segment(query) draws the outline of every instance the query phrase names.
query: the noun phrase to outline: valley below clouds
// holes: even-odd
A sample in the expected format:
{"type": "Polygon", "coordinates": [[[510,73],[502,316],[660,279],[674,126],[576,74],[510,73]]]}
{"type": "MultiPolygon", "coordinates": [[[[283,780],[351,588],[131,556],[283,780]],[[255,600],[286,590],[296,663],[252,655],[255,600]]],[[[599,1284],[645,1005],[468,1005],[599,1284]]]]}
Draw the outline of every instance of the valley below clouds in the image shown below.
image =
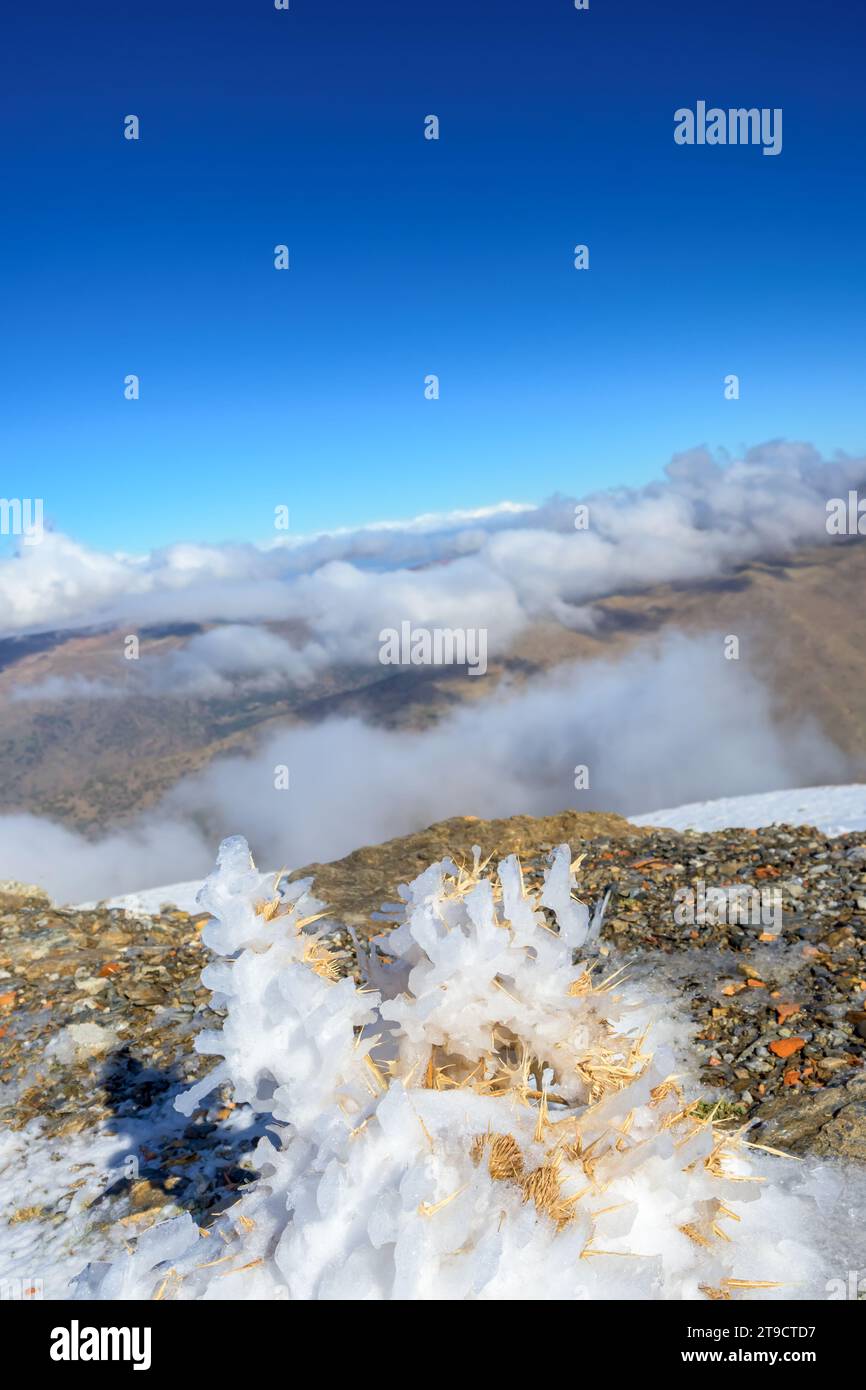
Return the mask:
{"type": "Polygon", "coordinates": [[[537,508],[517,503],[263,545],[177,545],[147,556],[98,553],[55,533],[1,561],[0,767],[5,789],[0,826],[0,876],[39,881],[64,902],[99,897],[207,872],[218,839],[244,826],[259,864],[320,862],[452,815],[544,814],[570,807],[635,813],[704,798],[856,777],[866,711],[851,678],[865,648],[861,608],[864,546],[827,536],[826,502],[866,478],[865,459],[823,459],[810,446],[775,442],[728,461],[699,448],[672,459],[664,481],[585,497],[587,529],[575,529],[576,502],[558,497],[537,508]],[[486,631],[492,671],[475,682],[457,668],[417,671],[380,664],[380,633],[403,624],[486,631]],[[733,633],[741,646],[738,659],[726,659],[726,641],[733,633]],[[130,636],[139,644],[137,660],[124,658],[130,636]]]}

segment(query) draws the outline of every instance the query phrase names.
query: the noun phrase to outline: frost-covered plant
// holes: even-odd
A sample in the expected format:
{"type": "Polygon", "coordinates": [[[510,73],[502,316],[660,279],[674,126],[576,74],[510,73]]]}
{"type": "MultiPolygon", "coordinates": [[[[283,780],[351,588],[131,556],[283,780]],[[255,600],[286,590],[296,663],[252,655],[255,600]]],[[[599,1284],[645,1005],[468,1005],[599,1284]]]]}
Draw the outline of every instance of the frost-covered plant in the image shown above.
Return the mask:
{"type": "Polygon", "coordinates": [[[686,1102],[667,1050],[652,1048],[647,1016],[606,973],[594,946],[602,918],[577,901],[569,847],[554,851],[540,896],[527,893],[517,858],[461,870],[448,860],[435,864],[403,890],[399,925],[360,957],[367,981],[359,989],[314,923],[323,915],[306,882],[276,887],[253,867],[245,840],[227,839],[199,900],[213,914],[204,941],[219,958],[202,975],[224,1013],[223,1029],[200,1034],[197,1049],[223,1060],[176,1104],[188,1114],[219,1084],[230,1083],[236,1102],[273,1116],[272,1135],[255,1150],[258,1179],[206,1234],[185,1214],[142,1234],[133,1252],[110,1265],[90,1266],[77,1281],[78,1294],[111,1298],[686,1298],[760,1295],[782,1282],[786,1296],[811,1288],[823,1275],[818,1257],[789,1234],[808,1202],[774,1190],[758,1204],[761,1177],[750,1169],[739,1136],[722,1133],[686,1102]]]}

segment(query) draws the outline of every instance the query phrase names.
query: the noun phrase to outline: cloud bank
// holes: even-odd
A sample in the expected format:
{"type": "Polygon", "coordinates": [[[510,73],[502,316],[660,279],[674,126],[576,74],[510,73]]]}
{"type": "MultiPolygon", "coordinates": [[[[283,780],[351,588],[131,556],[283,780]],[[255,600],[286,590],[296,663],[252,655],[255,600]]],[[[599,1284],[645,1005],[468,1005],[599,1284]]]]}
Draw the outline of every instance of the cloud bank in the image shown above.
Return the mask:
{"type": "MultiPolygon", "coordinates": [[[[823,459],[811,445],[775,441],[748,451],[741,460],[718,459],[702,447],[674,457],[661,480],[638,489],[615,489],[581,499],[589,514],[588,530],[575,530],[575,500],[559,497],[531,509],[511,503],[473,513],[459,512],[307,538],[282,539],[266,546],[178,544],[143,556],[93,551],[63,535],[47,533],[42,543],[0,561],[0,636],[103,626],[135,632],[150,625],[178,622],[247,624],[292,620],[308,635],[285,651],[248,653],[257,669],[270,669],[271,656],[287,678],[303,681],[328,665],[376,662],[379,632],[406,619],[418,627],[486,627],[491,658],[505,653],[519,632],[538,619],[552,617],[570,628],[593,629],[592,601],[614,592],[716,577],[754,559],[780,557],[802,545],[826,542],[826,502],[866,482],[866,457],[823,459]]],[[[216,637],[179,670],[181,689],[232,676],[216,637]]]]}
{"type": "Polygon", "coordinates": [[[564,667],[513,692],[504,687],[422,733],[381,730],[356,719],[332,719],[313,727],[294,726],[269,738],[254,756],[221,759],[173,789],[155,815],[96,843],[31,816],[0,817],[0,876],[38,880],[62,901],[78,901],[206,875],[219,840],[227,834],[245,833],[261,866],[277,868],[336,858],[359,846],[413,830],[454,815],[492,817],[599,808],[635,813],[698,799],[844,779],[850,773],[841,754],[814,726],[780,727],[767,692],[742,663],[724,661],[722,634],[695,639],[678,635],[635,650],[618,662],[564,667]],[[575,791],[573,770],[581,764],[589,769],[589,788],[575,791]],[[275,790],[275,769],[289,768],[289,789],[275,790]]]}
{"type": "MultiPolygon", "coordinates": [[[[228,699],[241,686],[265,689],[309,687],[334,666],[377,663],[380,630],[401,626],[487,629],[490,658],[505,653],[523,629],[550,617],[571,628],[593,629],[594,600],[658,583],[713,579],[757,558],[781,558],[804,544],[828,543],[825,503],[866,481],[866,458],[824,459],[809,445],[775,441],[728,461],[698,448],[673,459],[662,482],[585,497],[590,528],[575,530],[575,499],[555,498],[540,507],[501,506],[260,545],[178,545],[144,556],[98,553],[57,534],[0,562],[0,631],[7,636],[102,626],[129,632],[170,622],[219,623],[144,667],[137,693],[228,699]],[[262,625],[286,622],[290,637],[262,625]]],[[[620,663],[564,669],[511,693],[506,684],[421,734],[380,730],[355,719],[337,719],[276,734],[255,756],[220,760],[174,789],[157,812],[97,843],[24,814],[0,818],[0,875],[41,881],[62,900],[77,900],[142,888],[207,873],[219,838],[238,831],[250,838],[260,864],[322,861],[451,815],[501,816],[598,807],[636,812],[706,798],[851,778],[842,757],[815,727],[778,728],[768,695],[741,663],[723,661],[721,636],[641,647],[620,663]],[[274,768],[289,767],[290,790],[274,790],[274,768]],[[574,767],[588,766],[590,787],[575,791],[574,767]]],[[[17,689],[16,698],[90,698],[124,694],[130,685],[75,676],[17,689]]]]}

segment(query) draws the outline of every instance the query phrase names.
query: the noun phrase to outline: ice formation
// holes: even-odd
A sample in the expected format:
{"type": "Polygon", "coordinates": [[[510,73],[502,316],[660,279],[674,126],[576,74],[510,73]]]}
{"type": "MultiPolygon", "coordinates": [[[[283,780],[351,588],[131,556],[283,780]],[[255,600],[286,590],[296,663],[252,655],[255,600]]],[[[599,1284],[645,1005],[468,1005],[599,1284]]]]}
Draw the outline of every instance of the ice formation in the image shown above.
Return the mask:
{"type": "Polygon", "coordinates": [[[602,918],[577,900],[569,847],[554,851],[540,896],[526,891],[518,859],[460,869],[448,860],[433,865],[403,890],[398,925],[362,955],[364,987],[343,973],[330,939],[314,926],[322,908],[310,895],[311,881],[278,884],[255,871],[244,839],[227,839],[199,900],[213,915],[204,939],[217,958],[202,975],[224,1013],[223,1029],[200,1034],[197,1049],[222,1060],[176,1104],[189,1114],[219,1085],[229,1084],[235,1101],[273,1117],[272,1135],[255,1150],[258,1178],[206,1233],[185,1213],[144,1232],[131,1252],[110,1263],[89,1265],[76,1282],[78,1296],[113,1298],[453,1299],[807,1297],[822,1289],[828,1269],[799,1233],[816,1218],[816,1196],[797,1191],[796,1165],[768,1158],[694,1113],[664,1047],[653,1049],[647,1016],[619,985],[594,946],[602,918]]]}

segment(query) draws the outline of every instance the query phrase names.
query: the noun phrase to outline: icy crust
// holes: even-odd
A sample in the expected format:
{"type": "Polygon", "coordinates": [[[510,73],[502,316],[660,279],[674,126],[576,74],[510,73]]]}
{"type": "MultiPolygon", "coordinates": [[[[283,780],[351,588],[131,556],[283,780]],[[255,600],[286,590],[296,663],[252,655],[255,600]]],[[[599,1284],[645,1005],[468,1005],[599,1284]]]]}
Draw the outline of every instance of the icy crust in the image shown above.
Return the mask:
{"type": "Polygon", "coordinates": [[[310,879],[284,886],[280,896],[274,896],[273,879],[253,869],[247,843],[235,836],[221,845],[216,872],[209,877],[200,896],[201,906],[214,915],[203,931],[203,941],[219,958],[202,972],[202,982],[211,990],[214,1004],[227,1010],[221,1031],[203,1031],[196,1040],[196,1050],[225,1060],[175,1103],[182,1113],[191,1114],[203,1097],[224,1081],[232,1082],[235,1100],[288,1123],[317,1143],[327,1144],[328,1130],[345,1128],[331,1113],[338,1097],[353,1110],[368,1096],[366,1058],[375,1040],[358,1041],[355,1031],[373,1021],[375,1000],[358,992],[351,979],[334,980],[334,962],[316,935],[307,931],[321,913],[322,905],[309,894],[310,879]]]}
{"type": "Polygon", "coordinates": [[[645,1015],[605,973],[592,948],[602,917],[577,901],[569,850],[555,850],[540,899],[525,892],[517,859],[464,871],[443,860],[402,890],[402,923],[369,953],[365,988],[338,976],[338,962],[314,925],[320,909],[303,882],[280,889],[253,868],[246,842],[226,840],[200,901],[214,916],[204,938],[217,957],[203,977],[226,1012],[222,1031],[201,1034],[198,1050],[223,1058],[214,1072],[176,1103],[189,1114],[213,1086],[230,1081],[237,1101],[274,1116],[273,1136],[255,1150],[259,1178],[206,1233],[185,1214],[145,1232],[130,1253],[110,1263],[88,1266],[76,1282],[77,1297],[383,1299],[810,1297],[823,1290],[829,1274],[817,1252],[798,1239],[837,1198],[829,1176],[800,1196],[796,1165],[759,1157],[775,1185],[766,1187],[740,1142],[697,1118],[685,1100],[665,1049],[653,1053],[645,1015]]]}

